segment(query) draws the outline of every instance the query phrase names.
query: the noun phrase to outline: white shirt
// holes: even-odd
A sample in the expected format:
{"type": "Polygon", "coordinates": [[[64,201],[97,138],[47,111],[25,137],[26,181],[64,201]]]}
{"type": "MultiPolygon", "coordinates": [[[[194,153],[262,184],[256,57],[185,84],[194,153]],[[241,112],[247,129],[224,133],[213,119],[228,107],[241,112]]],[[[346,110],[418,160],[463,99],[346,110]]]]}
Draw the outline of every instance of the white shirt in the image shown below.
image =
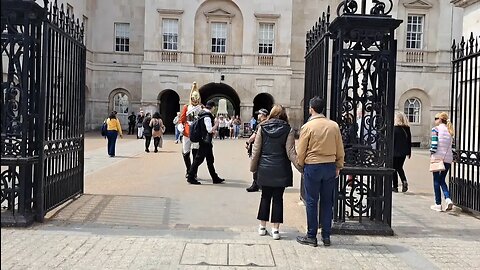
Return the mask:
{"type": "MultiPolygon", "coordinates": [[[[204,117],[204,122],[206,129],[208,133],[212,133],[213,132],[212,121],[211,123],[211,118],[207,116],[208,117],[204,117]]],[[[211,111],[210,110],[205,108],[204,110],[209,113],[211,113],[211,111]]]]}

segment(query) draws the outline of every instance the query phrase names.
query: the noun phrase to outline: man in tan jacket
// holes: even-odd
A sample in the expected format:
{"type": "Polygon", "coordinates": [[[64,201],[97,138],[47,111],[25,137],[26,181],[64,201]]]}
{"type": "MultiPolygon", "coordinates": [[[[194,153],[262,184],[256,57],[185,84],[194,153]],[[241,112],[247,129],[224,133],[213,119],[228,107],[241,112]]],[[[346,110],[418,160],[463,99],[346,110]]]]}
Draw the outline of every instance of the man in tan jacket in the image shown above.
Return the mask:
{"type": "Polygon", "coordinates": [[[317,96],[310,100],[309,105],[309,112],[311,116],[307,122],[302,126],[297,149],[298,156],[297,161],[298,165],[303,168],[307,221],[308,232],[306,236],[297,236],[297,242],[307,245],[317,246],[318,216],[318,201],[320,195],[321,207],[322,240],[325,246],[330,246],[331,225],[333,213],[333,198],[336,181],[335,181],[344,165],[344,149],[341,135],[339,127],[337,123],[326,118],[322,113],[325,107],[325,101],[317,96]]]}

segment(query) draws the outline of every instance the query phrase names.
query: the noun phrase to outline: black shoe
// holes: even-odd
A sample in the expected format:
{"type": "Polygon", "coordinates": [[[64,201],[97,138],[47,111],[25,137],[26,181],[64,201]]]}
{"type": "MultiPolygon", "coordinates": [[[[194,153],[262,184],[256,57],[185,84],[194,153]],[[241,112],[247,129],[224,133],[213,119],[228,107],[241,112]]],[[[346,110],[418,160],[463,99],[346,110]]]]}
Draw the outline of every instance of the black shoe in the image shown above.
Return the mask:
{"type": "Polygon", "coordinates": [[[318,243],[316,238],[310,238],[307,236],[297,236],[296,239],[297,242],[304,245],[309,245],[315,247],[317,247],[318,243]]]}
{"type": "Polygon", "coordinates": [[[213,184],[219,184],[225,181],[226,180],[221,178],[217,177],[219,178],[213,179],[213,184]]]}
{"type": "Polygon", "coordinates": [[[153,151],[156,153],[159,151],[156,149],[153,151]]]}
{"type": "Polygon", "coordinates": [[[190,184],[195,185],[200,185],[201,183],[196,179],[189,179],[186,181],[190,184]]]}
{"type": "Polygon", "coordinates": [[[331,244],[330,238],[322,238],[322,243],[323,241],[324,246],[330,246],[331,244]]]}
{"type": "Polygon", "coordinates": [[[249,192],[255,192],[259,191],[259,186],[255,184],[252,184],[250,187],[246,188],[246,191],[249,192]]]}
{"type": "Polygon", "coordinates": [[[149,149],[145,149],[145,152],[149,153],[150,152],[149,149]]]}
{"type": "Polygon", "coordinates": [[[398,192],[398,187],[393,187],[392,190],[393,192],[398,193],[399,191],[398,192]]]}
{"type": "Polygon", "coordinates": [[[408,191],[408,183],[406,182],[404,182],[402,188],[402,192],[404,192],[408,191]]]}

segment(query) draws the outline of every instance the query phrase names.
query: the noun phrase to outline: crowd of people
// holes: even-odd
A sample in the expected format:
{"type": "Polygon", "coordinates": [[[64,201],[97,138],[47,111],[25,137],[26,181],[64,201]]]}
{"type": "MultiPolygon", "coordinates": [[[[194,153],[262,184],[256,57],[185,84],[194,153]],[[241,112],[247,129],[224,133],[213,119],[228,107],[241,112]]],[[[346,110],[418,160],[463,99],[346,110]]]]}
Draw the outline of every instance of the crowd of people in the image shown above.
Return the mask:
{"type": "MultiPolygon", "coordinates": [[[[292,166],[303,173],[307,221],[307,234],[297,237],[297,242],[307,245],[318,246],[317,231],[321,222],[321,240],[325,246],[329,246],[333,213],[334,193],[338,176],[344,165],[344,146],[340,129],[337,123],[326,118],[322,113],[325,108],[325,100],[315,96],[309,103],[310,117],[301,128],[297,144],[295,144],[294,131],[290,125],[285,108],[275,104],[271,110],[261,109],[256,112],[257,118],[252,117],[248,126],[252,133],[246,142],[246,146],[250,159],[250,170],[253,174],[253,181],[246,191],[251,192],[262,190],[257,218],[260,222],[258,229],[259,236],[268,234],[266,224],[270,221],[272,225],[271,234],[274,239],[280,239],[279,227],[283,222],[283,195],[286,188],[293,185],[293,175],[292,166]],[[321,208],[321,216],[319,221],[318,213],[319,199],[321,208]]],[[[175,128],[175,143],[182,143],[182,154],[185,165],[185,177],[188,184],[201,185],[197,178],[198,168],[205,159],[213,184],[221,184],[226,180],[218,176],[214,166],[213,139],[238,139],[242,122],[238,116],[230,117],[223,115],[212,115],[216,105],[211,99],[203,105],[195,82],[190,93],[190,102],[182,108],[173,121],[175,128]]],[[[443,112],[435,115],[435,126],[432,130],[431,141],[431,171],[433,175],[435,203],[430,209],[442,212],[441,191],[443,191],[447,211],[452,209],[453,205],[445,179],[453,161],[453,128],[447,114],[443,112]]],[[[393,166],[398,176],[393,178],[393,192],[399,192],[398,177],[402,184],[402,192],[408,191],[408,182],[403,168],[406,158],[411,158],[411,135],[407,117],[402,112],[396,112],[394,120],[394,144],[393,166]]],[[[129,127],[128,134],[136,134],[138,139],[145,139],[145,152],[149,152],[152,136],[154,141],[154,153],[162,146],[165,127],[159,113],[145,114],[141,111],[138,115],[132,114],[129,118],[129,127]]],[[[106,134],[108,155],[114,158],[116,139],[123,136],[120,122],[116,116],[116,112],[112,112],[105,121],[107,128],[106,134]]]]}

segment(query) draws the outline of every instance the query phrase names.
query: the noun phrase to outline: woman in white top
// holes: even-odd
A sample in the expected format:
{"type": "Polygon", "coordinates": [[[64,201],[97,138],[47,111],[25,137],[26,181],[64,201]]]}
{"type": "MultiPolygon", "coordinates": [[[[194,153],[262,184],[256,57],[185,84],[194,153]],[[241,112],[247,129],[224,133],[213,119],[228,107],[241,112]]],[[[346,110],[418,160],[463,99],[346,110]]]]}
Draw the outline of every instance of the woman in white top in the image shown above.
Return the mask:
{"type": "Polygon", "coordinates": [[[433,176],[435,199],[435,205],[431,205],[431,209],[437,211],[442,211],[441,198],[441,190],[442,188],[446,203],[446,211],[451,210],[453,206],[453,202],[450,198],[450,194],[445,179],[453,161],[453,155],[452,150],[454,131],[453,126],[448,117],[448,113],[442,112],[435,115],[435,122],[436,126],[432,128],[431,141],[431,146],[430,150],[431,154],[431,160],[443,160],[445,171],[433,172],[433,176]]]}

